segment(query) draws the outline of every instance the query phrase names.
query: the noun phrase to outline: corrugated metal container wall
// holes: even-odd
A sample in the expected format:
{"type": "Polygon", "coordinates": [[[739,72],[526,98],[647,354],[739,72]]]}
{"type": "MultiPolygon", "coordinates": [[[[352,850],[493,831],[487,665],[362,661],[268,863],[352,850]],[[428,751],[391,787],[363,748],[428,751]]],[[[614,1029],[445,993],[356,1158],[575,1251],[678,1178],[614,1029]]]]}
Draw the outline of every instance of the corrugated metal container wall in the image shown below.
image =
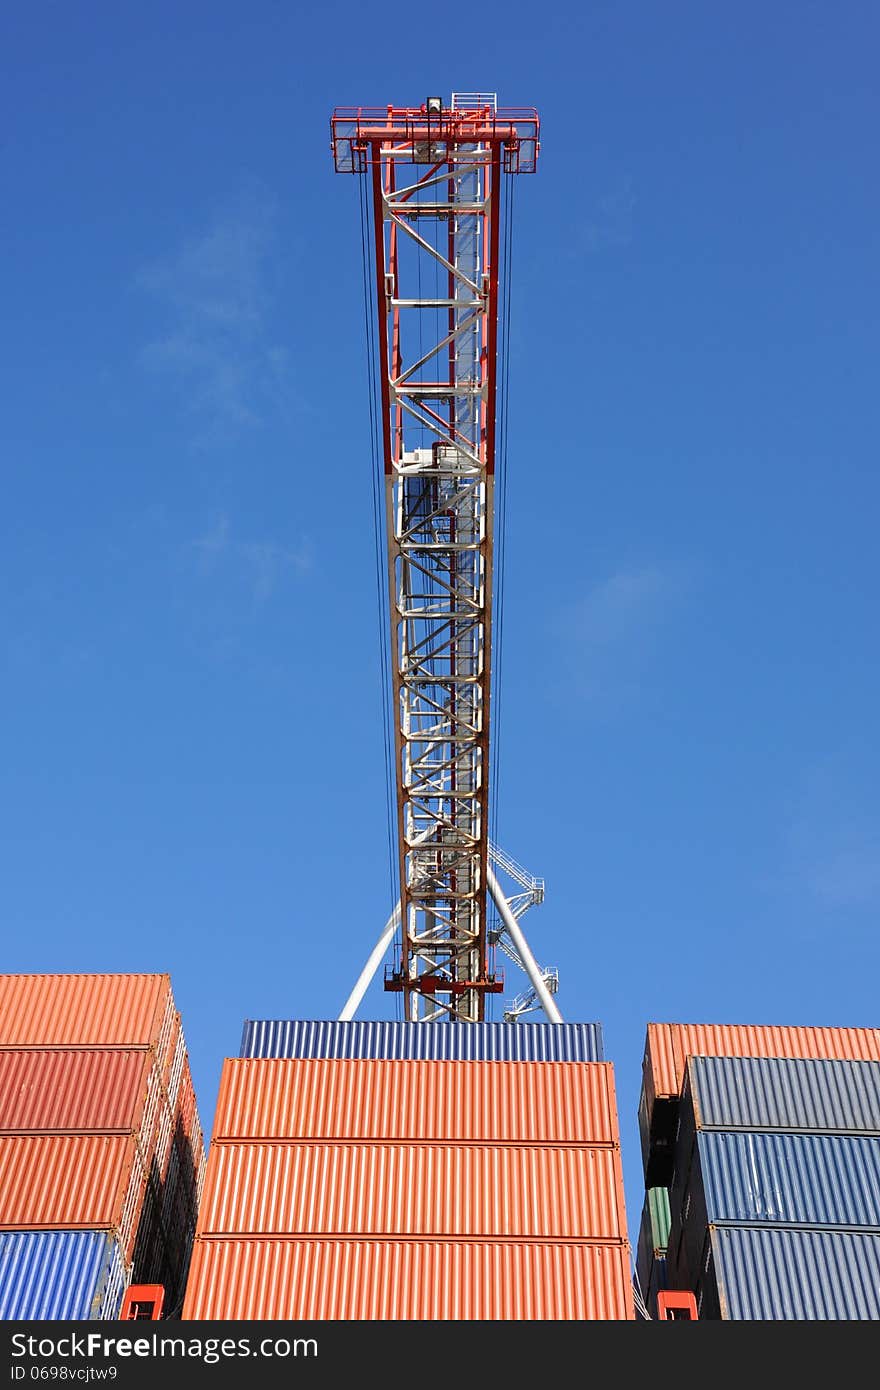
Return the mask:
{"type": "Polygon", "coordinates": [[[118,1243],[104,1231],[27,1231],[23,1232],[0,1232],[0,1320],[114,1319],[118,1316],[125,1283],[125,1275],[118,1243]]]}
{"type": "Polygon", "coordinates": [[[0,1045],[13,1047],[36,1046],[148,1046],[164,1039],[173,1022],[173,1004],[169,975],[0,975],[0,1045]]]}
{"type": "Polygon", "coordinates": [[[880,1062],[880,1029],[784,1026],[681,1024],[652,1024],[648,1025],[643,1068],[643,1081],[649,1116],[654,1100],[661,1097],[676,1097],[680,1094],[687,1056],[806,1058],[851,1060],[880,1062]]]}
{"type": "Polygon", "coordinates": [[[671,1221],[669,1191],[665,1188],[651,1188],[646,1191],[644,1214],[646,1218],[651,1248],[658,1251],[667,1249],[671,1221]]]}
{"type": "Polygon", "coordinates": [[[474,1063],[227,1059],[223,1066],[213,1139],[359,1139],[376,1141],[405,1139],[537,1143],[618,1143],[619,1133],[612,1066],[606,1063],[474,1063]]]}
{"type": "Polygon", "coordinates": [[[688,1061],[682,1093],[682,1123],[689,1104],[693,1105],[696,1126],[729,1129],[828,1131],[880,1134],[880,1062],[758,1058],[693,1057],[688,1061]]]}
{"type": "Polygon", "coordinates": [[[880,1320],[880,1234],[782,1229],[763,1227],[725,1227],[711,1232],[711,1254],[698,1296],[698,1312],[711,1308],[713,1302],[724,1320],[880,1320]]]}
{"type": "Polygon", "coordinates": [[[183,1319],[402,1320],[620,1320],[633,1318],[628,1246],[624,1244],[474,1242],[239,1239],[196,1239],[183,1319]]]}
{"type": "Polygon", "coordinates": [[[643,1082],[639,1107],[639,1129],[647,1186],[667,1186],[672,1182],[673,1154],[679,1099],[688,1056],[828,1059],[880,1062],[880,1029],[777,1026],[649,1024],[643,1063],[643,1082]]]}
{"type": "Polygon", "coordinates": [[[0,1136],[0,1220],[4,1229],[72,1228],[118,1231],[126,1260],[130,1257],[130,1243],[147,1179],[133,1138],[126,1136],[58,1135],[0,1136]]]}
{"type": "Polygon", "coordinates": [[[615,1148],[390,1144],[250,1144],[216,1144],[198,1226],[200,1234],[283,1235],[350,1235],[515,1238],[620,1239],[625,1221],[619,1155],[615,1148]]]}
{"type": "Polygon", "coordinates": [[[732,1221],[739,1223],[769,1222],[829,1226],[880,1228],[880,1139],[854,1136],[732,1132],[700,1132],[697,1142],[698,1174],[692,1171],[692,1178],[701,1180],[709,1222],[732,1221]]]}
{"type": "Polygon", "coordinates": [[[30,1048],[0,1050],[0,1132],[105,1132],[128,1133],[140,1127],[151,1061],[148,1049],[80,1049],[30,1048]]]}
{"type": "Polygon", "coordinates": [[[428,1028],[412,1022],[265,1020],[245,1020],[240,1053],[243,1058],[373,1059],[382,1060],[599,1062],[604,1060],[601,1025],[593,1023],[533,1024],[435,1024],[428,1028]]]}
{"type": "Polygon", "coordinates": [[[695,1288],[709,1226],[726,1223],[874,1229],[880,1234],[880,1139],[867,1137],[730,1131],[699,1131],[680,1205],[676,1202],[670,1242],[670,1256],[676,1286],[695,1288]]]}

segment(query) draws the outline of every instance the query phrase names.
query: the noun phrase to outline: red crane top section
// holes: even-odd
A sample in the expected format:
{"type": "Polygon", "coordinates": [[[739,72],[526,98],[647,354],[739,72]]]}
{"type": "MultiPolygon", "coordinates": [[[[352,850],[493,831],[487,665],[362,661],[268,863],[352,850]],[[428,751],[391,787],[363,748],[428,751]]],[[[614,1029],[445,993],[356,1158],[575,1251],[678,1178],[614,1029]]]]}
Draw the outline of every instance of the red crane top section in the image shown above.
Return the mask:
{"type": "Polygon", "coordinates": [[[391,144],[399,145],[401,157],[413,162],[456,162],[458,151],[471,162],[474,158],[472,147],[476,144],[486,147],[487,159],[496,147],[501,147],[503,168],[506,173],[534,173],[539,149],[539,116],[534,108],[495,108],[489,104],[477,109],[444,108],[437,99],[437,106],[425,104],[418,108],[388,107],[337,107],[331,118],[331,146],[336,172],[363,173],[378,157],[378,150],[391,144]],[[465,156],[464,146],[471,150],[465,156]]]}

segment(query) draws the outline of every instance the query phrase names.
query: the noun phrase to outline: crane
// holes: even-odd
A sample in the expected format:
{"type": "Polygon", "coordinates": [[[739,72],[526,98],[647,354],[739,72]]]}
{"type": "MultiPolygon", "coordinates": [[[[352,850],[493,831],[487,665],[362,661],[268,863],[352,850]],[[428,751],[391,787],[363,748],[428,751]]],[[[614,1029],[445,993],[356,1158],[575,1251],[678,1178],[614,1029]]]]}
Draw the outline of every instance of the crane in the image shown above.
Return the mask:
{"type": "Polygon", "coordinates": [[[400,898],[340,1015],[351,1019],[392,941],[399,940],[396,963],[385,971],[385,988],[403,996],[404,1017],[414,1022],[485,1020],[487,998],[505,988],[493,965],[496,945],[526,971],[531,987],[504,1015],[511,1021],[538,1003],[552,1022],[562,1021],[553,997],[559,977],[537,966],[518,919],[544,892],[490,841],[489,820],[495,486],[499,431],[499,311],[503,184],[506,177],[534,172],[539,150],[539,115],[531,108],[499,108],[494,94],[456,93],[448,103],[435,96],[416,107],[337,108],[331,119],[331,145],[336,171],[360,176],[372,273],[373,323],[378,382],[376,413],[386,553],[397,858],[400,898]],[[524,892],[507,899],[493,870],[512,871],[524,892]],[[501,920],[490,921],[490,898],[501,920]]]}

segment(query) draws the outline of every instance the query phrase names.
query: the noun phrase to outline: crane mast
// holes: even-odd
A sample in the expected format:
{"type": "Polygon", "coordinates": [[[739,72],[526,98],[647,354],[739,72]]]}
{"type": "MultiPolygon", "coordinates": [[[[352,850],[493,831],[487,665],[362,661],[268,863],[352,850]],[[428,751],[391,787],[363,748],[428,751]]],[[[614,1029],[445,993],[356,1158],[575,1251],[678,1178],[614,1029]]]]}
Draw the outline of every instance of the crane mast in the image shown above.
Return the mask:
{"type": "Polygon", "coordinates": [[[405,1018],[425,1021],[446,1016],[476,1022],[485,1017],[486,996],[504,988],[492,970],[486,893],[492,877],[489,861],[489,775],[495,471],[497,446],[499,277],[502,177],[534,170],[538,151],[539,118],[533,109],[497,109],[494,97],[477,94],[413,108],[338,108],[330,121],[335,169],[366,177],[370,192],[377,317],[381,465],[384,479],[400,894],[400,962],[386,973],[385,988],[403,993],[405,1018]]]}

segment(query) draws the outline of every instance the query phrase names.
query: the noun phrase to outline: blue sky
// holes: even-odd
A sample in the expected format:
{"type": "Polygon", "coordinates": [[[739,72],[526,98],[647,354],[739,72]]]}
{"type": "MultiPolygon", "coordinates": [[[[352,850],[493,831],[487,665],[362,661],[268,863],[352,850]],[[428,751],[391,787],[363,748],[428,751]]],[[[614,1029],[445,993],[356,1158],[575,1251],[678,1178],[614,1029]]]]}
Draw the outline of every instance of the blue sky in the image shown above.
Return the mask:
{"type": "MultiPolygon", "coordinates": [[[[6,970],[170,970],[183,1014],[203,1117],[210,1124],[221,1058],[235,1053],[244,1016],[334,1017],[390,909],[356,187],[331,171],[327,121],[334,104],[419,103],[430,91],[497,90],[503,103],[536,105],[544,123],[539,173],[517,184],[499,830],[504,847],[547,882],[547,903],[524,920],[537,956],[559,967],[564,1017],[601,1021],[616,1069],[631,1227],[641,1204],[636,1108],[647,1020],[876,1024],[880,896],[877,323],[877,8],[867,3],[513,5],[477,39],[421,7],[379,16],[344,2],[306,16],[292,3],[31,4],[0,19],[3,83],[2,544],[2,906],[6,970]]],[[[393,1005],[377,990],[362,1013],[393,1018],[393,1005]]]]}

